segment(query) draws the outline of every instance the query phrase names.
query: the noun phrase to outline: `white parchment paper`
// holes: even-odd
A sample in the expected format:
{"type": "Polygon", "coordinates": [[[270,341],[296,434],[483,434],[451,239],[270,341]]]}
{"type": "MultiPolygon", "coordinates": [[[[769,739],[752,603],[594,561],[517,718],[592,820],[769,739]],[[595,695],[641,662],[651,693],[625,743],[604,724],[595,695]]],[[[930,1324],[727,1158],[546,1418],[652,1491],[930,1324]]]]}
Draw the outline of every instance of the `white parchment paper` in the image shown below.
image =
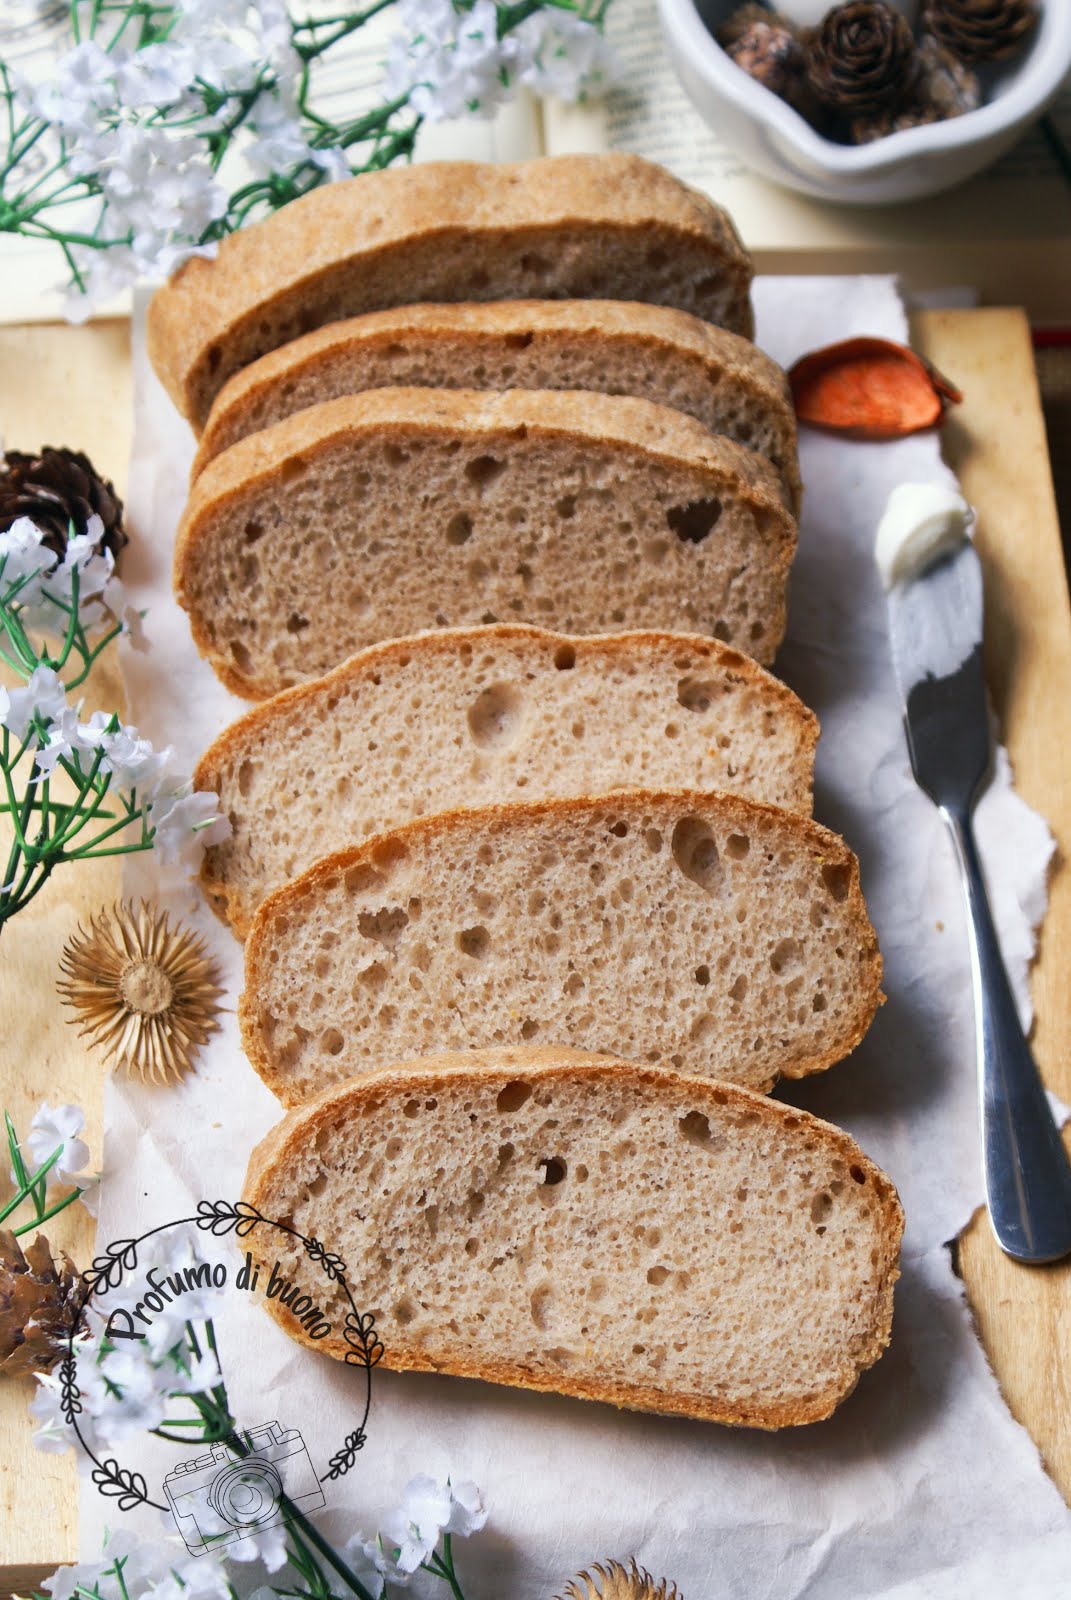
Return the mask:
{"type": "MultiPolygon", "coordinates": [[[[872,532],[894,482],[944,475],[934,437],[883,445],[846,443],[808,433],[801,439],[806,502],[781,671],[822,718],[815,814],[845,835],[860,856],[864,888],[885,956],[888,1001],[853,1058],[785,1095],[848,1128],[899,1185],[908,1220],[891,1350],[828,1423],[769,1435],[617,1412],[605,1407],[429,1375],[377,1373],[368,1443],[354,1470],[333,1490],[322,1526],[339,1537],[373,1529],[411,1475],[423,1470],[475,1477],[493,1508],[488,1528],[459,1553],[469,1600],[550,1600],[571,1573],[603,1556],[631,1556],[677,1582],[687,1600],[988,1600],[1009,1595],[1045,1600],[1071,1596],[1071,1518],[1026,1433],[1010,1419],[974,1334],[946,1248],[980,1199],[970,991],[958,882],[938,817],[911,779],[887,645],[883,599],[871,556],[872,532]]],[[[274,1101],[241,1056],[232,1014],[191,1080],[169,1091],[113,1081],[108,1092],[102,1242],[192,1211],[200,1198],[238,1195],[249,1148],[278,1117],[274,1101]]],[[[149,372],[139,343],[131,520],[136,533],[123,570],[147,616],[152,652],[129,661],[130,716],[160,743],[172,741],[192,760],[240,708],[197,657],[168,586],[172,536],[183,502],[192,442],[149,372]]],[[[225,1324],[225,1368],[246,1426],[277,1416],[327,1457],[353,1400],[353,1373],[298,1349],[252,1307],[235,1333],[225,1324]]],[[[859,332],[905,338],[904,313],[890,279],[771,279],[757,284],[759,342],[784,364],[806,349],[859,332]]],[[[1052,843],[1045,826],[1011,791],[1006,761],[981,816],[998,919],[1022,987],[1052,843]]],[[[221,958],[232,1004],[240,986],[240,950],[189,889],[163,882],[148,859],[131,860],[127,891],[155,893],[195,922],[221,958]]],[[[87,1557],[116,1513],[86,1486],[81,1536],[87,1557]]]]}

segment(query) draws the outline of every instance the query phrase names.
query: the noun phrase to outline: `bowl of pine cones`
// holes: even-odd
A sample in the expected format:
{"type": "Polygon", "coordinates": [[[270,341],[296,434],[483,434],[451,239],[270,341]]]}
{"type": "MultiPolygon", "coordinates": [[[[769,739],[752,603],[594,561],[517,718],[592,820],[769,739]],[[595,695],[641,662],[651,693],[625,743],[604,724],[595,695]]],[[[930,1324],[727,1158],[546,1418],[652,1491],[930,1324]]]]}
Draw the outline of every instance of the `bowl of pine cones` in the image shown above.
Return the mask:
{"type": "Polygon", "coordinates": [[[672,63],[699,113],[751,168],[791,189],[835,202],[870,205],[902,202],[946,190],[992,164],[1043,113],[1071,69],[1071,0],[850,0],[824,8],[813,0],[735,0],[659,0],[664,35],[672,63]]]}

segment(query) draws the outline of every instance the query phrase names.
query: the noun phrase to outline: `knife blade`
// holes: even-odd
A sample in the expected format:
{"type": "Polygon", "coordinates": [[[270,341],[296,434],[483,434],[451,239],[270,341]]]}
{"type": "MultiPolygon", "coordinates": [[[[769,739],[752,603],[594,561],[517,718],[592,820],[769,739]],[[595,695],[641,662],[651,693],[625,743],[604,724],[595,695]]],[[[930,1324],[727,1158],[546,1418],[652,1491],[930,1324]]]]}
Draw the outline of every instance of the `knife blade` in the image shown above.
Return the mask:
{"type": "Polygon", "coordinates": [[[1058,1260],[1071,1252],[1071,1166],[1018,1015],[989,907],[972,822],[974,807],[989,774],[992,756],[982,656],[983,585],[980,561],[968,540],[954,554],[943,557],[921,575],[896,585],[887,597],[893,665],[903,701],[909,756],[916,781],[937,807],[950,833],[964,888],[972,983],[985,1195],[993,1229],[1001,1248],[1015,1259],[1037,1263],[1058,1260]]]}

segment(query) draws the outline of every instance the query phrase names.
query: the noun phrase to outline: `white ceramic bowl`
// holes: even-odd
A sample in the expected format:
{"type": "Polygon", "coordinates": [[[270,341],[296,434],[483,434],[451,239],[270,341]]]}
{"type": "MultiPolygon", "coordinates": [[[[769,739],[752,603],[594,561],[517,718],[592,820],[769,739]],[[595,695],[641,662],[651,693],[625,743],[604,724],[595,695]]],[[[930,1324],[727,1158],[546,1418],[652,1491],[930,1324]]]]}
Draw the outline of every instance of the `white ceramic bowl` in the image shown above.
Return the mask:
{"type": "Polygon", "coordinates": [[[1071,0],[1042,0],[1042,18],[1027,51],[995,80],[993,98],[977,110],[943,122],[901,131],[864,146],[839,145],[817,134],[794,109],[735,66],[716,43],[710,30],[723,24],[739,0],[658,0],[667,50],[682,84],[702,117],[754,170],[789,188],[827,200],[850,204],[892,204],[939,192],[977,173],[1001,155],[1044,110],[1071,69],[1071,0]]]}

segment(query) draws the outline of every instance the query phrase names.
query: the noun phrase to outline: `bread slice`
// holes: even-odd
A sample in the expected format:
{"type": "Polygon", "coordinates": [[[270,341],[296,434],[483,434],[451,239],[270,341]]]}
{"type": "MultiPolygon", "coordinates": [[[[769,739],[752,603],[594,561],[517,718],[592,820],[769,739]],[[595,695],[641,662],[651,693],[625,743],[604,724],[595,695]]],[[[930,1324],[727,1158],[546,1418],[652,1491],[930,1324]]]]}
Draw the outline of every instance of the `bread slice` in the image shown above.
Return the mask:
{"type": "MultiPolygon", "coordinates": [[[[500,1049],[412,1061],[339,1086],[286,1118],[252,1153],[244,1196],[261,1214],[323,1244],[347,1263],[347,1282],[358,1314],[373,1314],[388,1368],[448,1373],[647,1410],[761,1428],[807,1423],[827,1417],[888,1346],[903,1217],[894,1187],[846,1133],[806,1113],[732,1087],[566,1049],[500,1049]]],[[[318,1275],[313,1292],[331,1331],[315,1342],[276,1296],[265,1304],[289,1336],[345,1360],[348,1303],[341,1287],[318,1275]]],[[[246,1241],[280,1263],[275,1276],[303,1286],[311,1283],[301,1240],[275,1229],[246,1241]]]]}
{"type": "Polygon", "coordinates": [[[326,858],[261,904],[246,944],[246,987],[238,1008],[245,1049],[255,1069],[284,1104],[294,1104],[390,1058],[495,1044],[570,1044],[767,1090],[779,1074],[796,1077],[822,1069],[846,1055],[862,1038],[880,1000],[881,961],[861,893],[856,860],[841,839],[807,819],[732,795],[631,791],[604,798],[558,799],[430,816],[326,858]]]}
{"type": "Polygon", "coordinates": [[[402,386],[474,389],[587,389],[648,399],[693,415],[708,428],[768,457],[785,482],[797,512],[800,492],[794,409],[784,372],[750,342],[679,310],[631,302],[567,300],[405,306],[333,323],[277,349],[234,375],[216,396],[192,470],[195,478],[210,459],[242,438],[313,404],[371,389],[402,386]]]}
{"type": "Polygon", "coordinates": [[[329,322],[388,307],[420,302],[584,298],[639,300],[683,309],[750,338],[754,329],[750,301],[751,263],[725,212],[661,168],[633,154],[567,155],[518,163],[425,163],[368,174],[319,188],[263,220],[224,239],[214,260],[192,259],[152,298],[147,331],[150,359],[179,410],[200,430],[216,393],[233,373],[281,345],[329,322]]]}
{"type": "Polygon", "coordinates": [[[174,572],[177,597],[189,614],[195,643],[229,688],[258,699],[323,673],[366,645],[433,627],[524,620],[580,634],[619,628],[687,630],[711,634],[769,663],[784,632],[786,578],[797,535],[778,480],[765,460],[709,433],[696,419],[646,401],[588,393],[533,391],[487,392],[382,389],[309,408],[239,442],[211,462],[194,486],[178,537],[174,572]]]}
{"type": "Polygon", "coordinates": [[[730,790],[809,814],[817,720],[791,691],[737,651],[695,635],[639,633],[571,638],[522,625],[431,632],[369,648],[324,678],[269,699],[228,728],[200,760],[194,787],[217,792],[234,829],[229,839],[205,851],[200,880],[210,903],[241,938],[266,895],[329,852],[432,811],[555,795],[597,794],[632,786],[730,790]]]}

